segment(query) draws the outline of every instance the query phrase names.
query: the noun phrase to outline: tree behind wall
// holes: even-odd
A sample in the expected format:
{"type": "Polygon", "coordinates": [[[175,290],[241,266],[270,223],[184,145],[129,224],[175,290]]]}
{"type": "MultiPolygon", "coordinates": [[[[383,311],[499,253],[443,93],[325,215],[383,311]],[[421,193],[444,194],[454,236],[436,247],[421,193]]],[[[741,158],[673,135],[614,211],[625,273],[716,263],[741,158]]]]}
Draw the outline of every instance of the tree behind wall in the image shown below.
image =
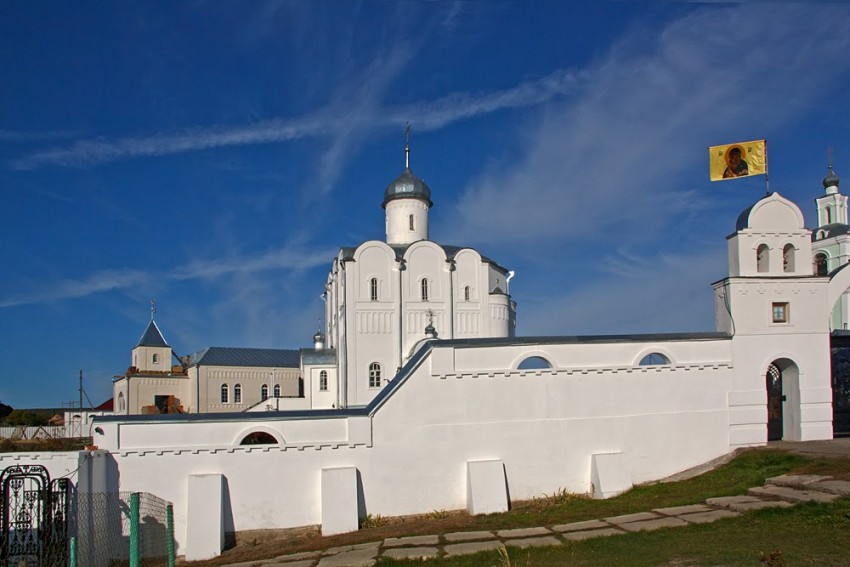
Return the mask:
{"type": "Polygon", "coordinates": [[[2,421],[13,411],[12,407],[7,405],[0,402],[0,421],[2,421]]]}

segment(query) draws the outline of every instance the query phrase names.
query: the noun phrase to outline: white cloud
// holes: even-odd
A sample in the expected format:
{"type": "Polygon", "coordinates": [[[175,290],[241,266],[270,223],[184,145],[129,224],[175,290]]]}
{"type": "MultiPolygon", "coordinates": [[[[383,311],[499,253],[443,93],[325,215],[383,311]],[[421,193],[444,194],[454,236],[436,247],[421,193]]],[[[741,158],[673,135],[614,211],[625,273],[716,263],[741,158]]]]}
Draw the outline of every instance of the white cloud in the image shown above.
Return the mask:
{"type": "Polygon", "coordinates": [[[548,104],[536,123],[526,125],[518,136],[527,141],[527,149],[515,162],[485,171],[470,182],[452,214],[443,223],[457,241],[541,243],[617,231],[642,230],[647,222],[660,226],[679,211],[668,206],[684,173],[705,162],[707,141],[721,143],[756,134],[762,137],[785,127],[827,96],[832,85],[850,70],[850,60],[845,55],[850,42],[842,30],[850,27],[850,11],[841,8],[758,4],[700,10],[672,24],[652,38],[643,29],[615,46],[606,57],[574,78],[553,81],[556,90],[573,94],[548,104]]]}
{"type": "Polygon", "coordinates": [[[127,269],[103,270],[81,279],[67,279],[57,281],[51,285],[7,296],[0,299],[0,308],[23,305],[47,303],[65,299],[81,298],[98,293],[117,290],[128,290],[142,286],[151,286],[162,282],[210,279],[214,279],[233,274],[248,274],[273,270],[283,270],[300,271],[324,264],[335,254],[336,250],[304,250],[285,247],[254,256],[240,257],[232,257],[194,262],[168,272],[156,272],[127,269]]]}

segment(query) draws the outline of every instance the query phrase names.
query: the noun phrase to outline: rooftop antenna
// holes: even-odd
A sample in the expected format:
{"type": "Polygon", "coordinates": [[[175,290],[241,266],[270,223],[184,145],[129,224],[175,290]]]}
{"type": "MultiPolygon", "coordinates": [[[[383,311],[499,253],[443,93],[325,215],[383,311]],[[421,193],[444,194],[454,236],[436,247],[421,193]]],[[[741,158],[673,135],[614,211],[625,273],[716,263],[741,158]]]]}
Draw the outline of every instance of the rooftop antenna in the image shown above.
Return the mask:
{"type": "Polygon", "coordinates": [[[151,299],[150,302],[151,322],[152,320],[153,322],[156,311],[156,299],[151,299]]]}
{"type": "Polygon", "coordinates": [[[409,168],[409,156],[410,152],[409,141],[409,135],[411,127],[409,120],[405,127],[405,165],[408,170],[409,168]]]}

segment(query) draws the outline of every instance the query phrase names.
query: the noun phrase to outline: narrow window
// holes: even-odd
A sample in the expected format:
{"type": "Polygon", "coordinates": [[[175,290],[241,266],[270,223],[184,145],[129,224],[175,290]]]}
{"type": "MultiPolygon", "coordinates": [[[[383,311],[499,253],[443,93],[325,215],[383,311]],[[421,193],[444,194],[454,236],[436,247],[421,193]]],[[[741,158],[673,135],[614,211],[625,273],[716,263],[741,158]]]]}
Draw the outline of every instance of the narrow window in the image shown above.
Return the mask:
{"type": "Polygon", "coordinates": [[[222,384],[221,389],[221,403],[229,403],[229,388],[227,384],[222,384]]]}
{"type": "Polygon", "coordinates": [[[275,398],[280,398],[281,396],[281,386],[278,384],[274,384],[273,394],[275,398]]]}
{"type": "Polygon", "coordinates": [[[269,386],[264,384],[261,388],[261,401],[268,399],[269,395],[269,386]]]}
{"type": "Polygon", "coordinates": [[[371,278],[370,283],[370,297],[372,301],[378,301],[378,282],[377,278],[371,278]]]}
{"type": "Polygon", "coordinates": [[[428,281],[426,277],[421,280],[421,301],[429,301],[429,290],[428,281]]]}
{"type": "Polygon", "coordinates": [[[757,249],[757,271],[761,273],[769,271],[769,247],[765,244],[761,244],[757,249]]]}
{"type": "Polygon", "coordinates": [[[794,255],[795,253],[793,245],[789,243],[784,247],[783,252],[783,268],[784,272],[795,272],[795,259],[794,255]]]}
{"type": "Polygon", "coordinates": [[[815,274],[818,276],[826,276],[828,273],[827,256],[823,253],[818,253],[815,257],[815,274]]]}
{"type": "Polygon", "coordinates": [[[827,224],[831,224],[832,222],[832,211],[831,207],[826,207],[826,218],[827,224]]]}
{"type": "Polygon", "coordinates": [[[236,384],[234,387],[234,403],[238,404],[242,403],[242,391],[241,384],[236,384]]]}
{"type": "Polygon", "coordinates": [[[772,319],[774,323],[787,323],[789,319],[789,304],[786,302],[774,302],[772,305],[772,319]]]}
{"type": "Polygon", "coordinates": [[[159,362],[159,355],[155,353],[155,354],[152,355],[152,363],[154,364],[158,364],[159,362]]]}
{"type": "Polygon", "coordinates": [[[319,391],[327,391],[328,387],[328,378],[327,371],[321,370],[319,377],[319,391]]]}
{"type": "Polygon", "coordinates": [[[125,411],[125,400],[123,392],[118,393],[118,410],[122,412],[125,411]]]}
{"type": "Polygon", "coordinates": [[[638,364],[641,366],[668,365],[670,364],[670,360],[664,355],[656,352],[645,355],[638,364]]]}
{"type": "Polygon", "coordinates": [[[380,387],[381,383],[381,368],[380,363],[374,362],[369,365],[369,388],[376,388],[380,387]]]}
{"type": "Polygon", "coordinates": [[[464,300],[466,301],[470,301],[470,286],[465,286],[464,289],[464,300]]]}
{"type": "Polygon", "coordinates": [[[415,230],[414,226],[414,215],[410,214],[412,215],[409,215],[409,229],[410,231],[414,231],[415,230]]]}

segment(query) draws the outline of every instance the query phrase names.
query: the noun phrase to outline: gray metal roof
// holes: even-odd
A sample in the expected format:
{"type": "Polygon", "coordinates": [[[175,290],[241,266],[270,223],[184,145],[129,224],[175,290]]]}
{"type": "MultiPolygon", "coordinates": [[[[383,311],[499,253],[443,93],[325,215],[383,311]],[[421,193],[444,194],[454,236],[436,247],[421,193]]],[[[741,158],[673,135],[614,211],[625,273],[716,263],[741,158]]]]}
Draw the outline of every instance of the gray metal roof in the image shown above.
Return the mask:
{"type": "Polygon", "coordinates": [[[817,228],[812,233],[812,241],[821,240],[850,233],[850,226],[842,223],[832,223],[817,228]],[[826,232],[823,238],[817,238],[818,234],[822,231],[826,232]]]}
{"type": "Polygon", "coordinates": [[[325,348],[321,350],[309,349],[303,349],[300,351],[302,359],[305,365],[308,364],[336,364],[336,349],[325,348]]]}
{"type": "Polygon", "coordinates": [[[386,208],[387,203],[394,199],[407,198],[416,198],[426,202],[430,208],[432,206],[430,189],[425,182],[414,175],[409,167],[406,167],[402,174],[387,186],[384,196],[382,207],[386,208]]]}
{"type": "Polygon", "coordinates": [[[219,366],[300,368],[300,354],[298,350],[250,348],[214,347],[210,347],[190,356],[190,365],[219,366]]]}
{"type": "Polygon", "coordinates": [[[155,322],[152,319],[136,346],[155,347],[169,347],[169,346],[163,337],[155,322]]]}

